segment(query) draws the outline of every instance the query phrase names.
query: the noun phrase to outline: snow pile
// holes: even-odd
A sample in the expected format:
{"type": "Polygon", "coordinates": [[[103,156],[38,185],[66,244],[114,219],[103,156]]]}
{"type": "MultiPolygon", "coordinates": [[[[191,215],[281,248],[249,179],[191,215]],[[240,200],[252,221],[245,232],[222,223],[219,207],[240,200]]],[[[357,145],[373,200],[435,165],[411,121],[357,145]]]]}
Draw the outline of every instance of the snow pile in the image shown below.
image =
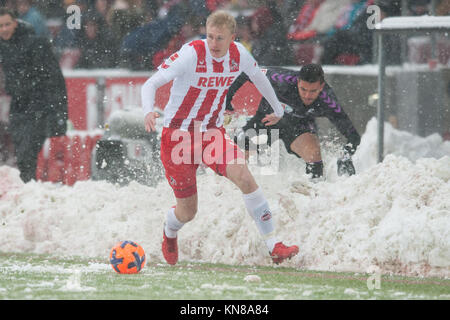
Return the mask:
{"type": "MultiPolygon", "coordinates": [[[[384,140],[384,154],[390,154],[405,157],[414,162],[419,159],[424,158],[434,158],[439,159],[445,156],[450,156],[450,141],[443,141],[442,137],[437,133],[424,137],[416,136],[408,132],[394,129],[391,124],[386,122],[384,126],[385,127],[384,140]]],[[[371,168],[377,164],[378,147],[377,134],[377,120],[373,117],[368,123],[366,127],[366,131],[362,138],[361,144],[358,149],[354,157],[355,168],[360,172],[371,168]]]]}
{"type": "MultiPolygon", "coordinates": [[[[350,177],[338,177],[335,173],[336,158],[329,154],[324,154],[327,176],[327,181],[311,184],[304,174],[304,163],[294,157],[289,157],[289,168],[274,175],[256,174],[256,179],[264,191],[275,217],[279,238],[289,244],[299,244],[301,254],[282,265],[318,270],[365,272],[374,265],[379,266],[382,272],[450,277],[450,144],[434,137],[420,138],[396,130],[386,124],[386,151],[395,150],[397,154],[388,155],[381,164],[376,164],[376,122],[370,121],[354,159],[358,175],[350,177]],[[434,151],[440,158],[422,158],[424,154],[430,156],[434,151]],[[422,149],[413,154],[413,149],[422,149]]],[[[168,183],[163,180],[156,188],[133,183],[125,187],[118,187],[105,182],[86,181],[77,183],[72,187],[40,182],[21,183],[17,170],[5,166],[0,168],[0,231],[1,251],[47,253],[64,255],[101,256],[107,261],[111,247],[119,240],[133,240],[140,244],[146,252],[149,264],[164,261],[160,249],[165,212],[176,202],[168,183]]],[[[231,264],[271,265],[271,259],[253,221],[247,213],[239,190],[231,183],[207,170],[205,174],[198,175],[199,209],[196,218],[179,232],[180,260],[216,262],[231,264]]]]}

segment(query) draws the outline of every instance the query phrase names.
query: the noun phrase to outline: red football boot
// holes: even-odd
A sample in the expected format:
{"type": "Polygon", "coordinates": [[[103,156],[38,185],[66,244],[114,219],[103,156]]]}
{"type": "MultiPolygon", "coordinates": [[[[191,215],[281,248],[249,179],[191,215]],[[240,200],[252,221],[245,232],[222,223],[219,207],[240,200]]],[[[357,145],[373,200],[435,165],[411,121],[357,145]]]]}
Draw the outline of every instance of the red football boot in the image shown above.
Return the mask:
{"type": "Polygon", "coordinates": [[[178,258],[178,254],[177,237],[173,238],[169,238],[166,236],[164,231],[163,230],[163,234],[162,251],[163,255],[168,264],[173,265],[177,264],[178,258]]]}
{"type": "Polygon", "coordinates": [[[289,247],[285,246],[282,242],[279,242],[275,244],[274,248],[271,253],[271,257],[274,263],[278,264],[282,262],[286,259],[289,259],[298,254],[299,250],[298,246],[294,245],[289,247]]]}

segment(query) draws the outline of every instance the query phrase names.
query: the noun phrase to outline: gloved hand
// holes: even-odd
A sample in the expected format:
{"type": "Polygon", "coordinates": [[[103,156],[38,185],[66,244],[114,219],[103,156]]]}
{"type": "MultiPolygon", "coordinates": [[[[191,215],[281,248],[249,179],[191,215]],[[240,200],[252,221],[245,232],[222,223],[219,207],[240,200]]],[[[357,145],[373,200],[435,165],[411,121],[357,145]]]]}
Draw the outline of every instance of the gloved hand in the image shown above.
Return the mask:
{"type": "Polygon", "coordinates": [[[356,172],[352,161],[351,156],[354,152],[354,150],[351,146],[347,145],[345,146],[344,147],[344,155],[340,158],[337,161],[337,172],[339,176],[346,175],[350,176],[356,174],[356,172]]]}
{"type": "Polygon", "coordinates": [[[343,148],[344,148],[344,156],[346,156],[346,155],[350,157],[355,153],[356,149],[353,145],[352,143],[350,143],[346,144],[343,148]]]}
{"type": "Polygon", "coordinates": [[[348,159],[343,158],[339,158],[337,161],[337,172],[339,176],[346,175],[350,176],[356,174],[356,172],[351,158],[346,158],[348,159]]]}

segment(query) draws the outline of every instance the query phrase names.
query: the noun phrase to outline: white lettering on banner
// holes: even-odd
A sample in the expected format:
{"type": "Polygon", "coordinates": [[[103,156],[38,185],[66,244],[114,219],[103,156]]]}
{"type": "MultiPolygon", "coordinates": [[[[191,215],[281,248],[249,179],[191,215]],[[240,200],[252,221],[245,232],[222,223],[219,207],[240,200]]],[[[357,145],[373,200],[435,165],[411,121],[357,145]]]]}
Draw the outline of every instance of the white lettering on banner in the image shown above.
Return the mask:
{"type": "Polygon", "coordinates": [[[86,124],[87,130],[89,130],[96,129],[98,125],[98,121],[97,98],[97,92],[98,92],[96,84],[95,83],[93,84],[88,84],[86,88],[86,124]]]}
{"type": "Polygon", "coordinates": [[[107,119],[112,112],[126,108],[141,108],[141,95],[140,95],[142,84],[130,85],[132,84],[112,84],[107,87],[105,93],[106,97],[104,114],[104,118],[107,119]]]}
{"type": "Polygon", "coordinates": [[[11,98],[8,96],[4,95],[0,95],[0,121],[7,123],[9,122],[9,119],[8,114],[9,116],[10,102],[11,98]]]}
{"type": "MultiPolygon", "coordinates": [[[[113,112],[127,108],[141,108],[141,100],[140,93],[142,84],[133,85],[120,83],[120,84],[115,83],[105,88],[104,109],[103,119],[106,121],[113,112]]],[[[97,102],[98,89],[95,83],[87,84],[86,91],[86,124],[87,130],[97,129],[99,125],[104,125],[98,123],[98,107],[97,102]]]]}

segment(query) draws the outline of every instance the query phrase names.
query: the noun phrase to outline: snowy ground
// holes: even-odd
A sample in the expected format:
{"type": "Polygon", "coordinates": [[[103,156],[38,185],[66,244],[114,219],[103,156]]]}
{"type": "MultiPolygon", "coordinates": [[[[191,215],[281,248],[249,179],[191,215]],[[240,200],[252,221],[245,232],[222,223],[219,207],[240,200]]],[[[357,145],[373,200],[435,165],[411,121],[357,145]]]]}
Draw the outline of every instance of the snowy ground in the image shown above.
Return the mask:
{"type": "MultiPolygon", "coordinates": [[[[450,142],[445,142],[437,135],[422,138],[398,131],[386,123],[385,150],[389,154],[381,164],[376,164],[376,120],[372,119],[368,124],[360,146],[353,159],[358,175],[350,177],[337,177],[336,172],[336,157],[331,153],[323,152],[327,181],[311,184],[304,174],[304,162],[288,155],[282,170],[275,175],[262,175],[257,167],[253,168],[257,181],[264,191],[275,216],[279,237],[288,244],[299,244],[300,254],[283,265],[315,270],[366,272],[376,265],[384,273],[450,277],[450,142]]],[[[134,240],[145,249],[149,261],[164,261],[160,249],[165,211],[176,202],[167,181],[163,181],[155,188],[133,183],[126,187],[119,187],[103,182],[86,181],[77,183],[72,187],[40,182],[22,183],[17,170],[3,165],[0,169],[0,243],[2,252],[25,252],[107,257],[112,246],[120,240],[134,240]]],[[[245,209],[239,190],[223,178],[215,175],[209,170],[198,177],[199,211],[196,218],[179,232],[180,260],[200,261],[233,264],[271,265],[271,260],[254,224],[245,209]]]]}

